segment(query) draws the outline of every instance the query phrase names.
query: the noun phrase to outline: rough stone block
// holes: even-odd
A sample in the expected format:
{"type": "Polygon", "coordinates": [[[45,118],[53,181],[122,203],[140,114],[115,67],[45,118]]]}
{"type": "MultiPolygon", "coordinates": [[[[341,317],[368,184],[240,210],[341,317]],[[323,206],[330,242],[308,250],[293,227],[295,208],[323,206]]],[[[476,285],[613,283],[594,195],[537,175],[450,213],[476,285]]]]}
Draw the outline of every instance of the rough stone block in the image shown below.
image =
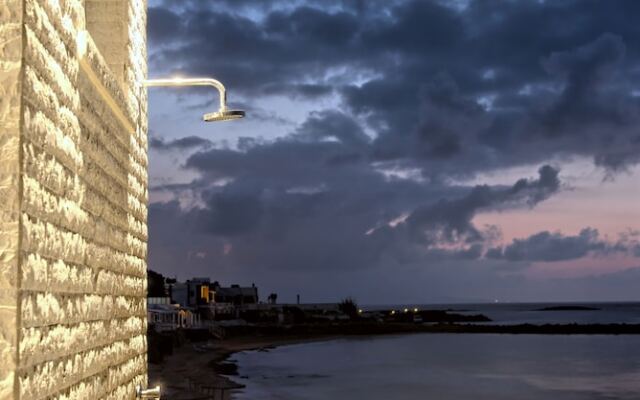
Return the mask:
{"type": "Polygon", "coordinates": [[[0,309],[0,400],[113,398],[118,400],[133,398],[135,383],[146,384],[146,259],[147,245],[146,204],[148,196],[146,118],[146,94],[137,87],[146,74],[146,2],[142,0],[62,0],[58,1],[6,0],[0,4],[0,196],[0,309]],[[87,27],[90,33],[88,51],[83,55],[77,51],[78,33],[87,27]]]}

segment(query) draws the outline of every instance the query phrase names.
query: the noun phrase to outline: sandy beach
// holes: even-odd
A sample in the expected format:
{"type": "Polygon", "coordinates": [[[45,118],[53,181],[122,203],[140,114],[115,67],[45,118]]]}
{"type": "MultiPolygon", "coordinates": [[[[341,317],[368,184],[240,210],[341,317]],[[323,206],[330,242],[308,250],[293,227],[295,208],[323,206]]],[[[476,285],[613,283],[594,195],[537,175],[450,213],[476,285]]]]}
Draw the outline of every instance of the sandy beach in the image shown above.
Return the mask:
{"type": "Polygon", "coordinates": [[[233,375],[235,368],[225,361],[232,355],[237,352],[252,350],[267,350],[276,346],[334,339],[341,337],[334,335],[320,335],[305,337],[243,337],[205,343],[186,343],[182,346],[175,348],[173,354],[169,356],[160,364],[149,364],[149,387],[162,386],[162,399],[179,400],[232,400],[233,390],[243,387],[224,375],[233,375]]]}

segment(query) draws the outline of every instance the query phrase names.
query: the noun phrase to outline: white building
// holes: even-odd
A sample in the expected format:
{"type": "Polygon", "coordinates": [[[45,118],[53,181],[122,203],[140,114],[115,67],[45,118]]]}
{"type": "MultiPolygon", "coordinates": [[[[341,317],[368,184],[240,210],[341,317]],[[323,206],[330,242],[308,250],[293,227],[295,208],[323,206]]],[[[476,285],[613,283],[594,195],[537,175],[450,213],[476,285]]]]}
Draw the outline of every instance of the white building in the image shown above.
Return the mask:
{"type": "Polygon", "coordinates": [[[148,298],[147,313],[148,322],[157,332],[174,331],[178,329],[192,329],[201,327],[201,320],[199,315],[190,309],[182,307],[178,304],[171,304],[170,298],[166,297],[153,297],[148,298]]]}

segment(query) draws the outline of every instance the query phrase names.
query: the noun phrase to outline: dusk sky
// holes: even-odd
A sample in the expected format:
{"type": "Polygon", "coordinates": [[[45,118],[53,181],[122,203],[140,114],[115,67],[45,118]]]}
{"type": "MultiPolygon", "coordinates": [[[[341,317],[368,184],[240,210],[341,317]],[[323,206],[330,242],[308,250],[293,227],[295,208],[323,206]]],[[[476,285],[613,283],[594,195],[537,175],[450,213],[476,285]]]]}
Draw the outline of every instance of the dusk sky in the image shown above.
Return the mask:
{"type": "Polygon", "coordinates": [[[230,106],[247,110],[247,118],[233,122],[202,123],[202,114],[217,109],[217,91],[208,89],[150,89],[150,150],[149,269],[182,279],[205,275],[223,283],[258,284],[262,298],[275,291],[279,301],[293,301],[298,293],[304,301],[335,301],[350,295],[365,304],[493,301],[640,300],[640,39],[640,1],[535,1],[263,0],[169,1],[149,0],[149,77],[215,77],[227,86],[230,106]]]}

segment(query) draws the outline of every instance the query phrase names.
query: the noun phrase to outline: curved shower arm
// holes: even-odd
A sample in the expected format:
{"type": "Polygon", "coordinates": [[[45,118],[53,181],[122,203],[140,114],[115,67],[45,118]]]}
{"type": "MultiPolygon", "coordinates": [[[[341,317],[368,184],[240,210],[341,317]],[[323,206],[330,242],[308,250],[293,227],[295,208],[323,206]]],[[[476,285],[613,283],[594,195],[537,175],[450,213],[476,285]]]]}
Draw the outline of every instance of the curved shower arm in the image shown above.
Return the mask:
{"type": "Polygon", "coordinates": [[[222,83],[212,78],[171,78],[169,79],[149,79],[144,81],[143,84],[146,87],[173,87],[196,86],[213,86],[218,90],[220,97],[220,111],[223,112],[227,110],[226,101],[226,89],[222,83]]]}

